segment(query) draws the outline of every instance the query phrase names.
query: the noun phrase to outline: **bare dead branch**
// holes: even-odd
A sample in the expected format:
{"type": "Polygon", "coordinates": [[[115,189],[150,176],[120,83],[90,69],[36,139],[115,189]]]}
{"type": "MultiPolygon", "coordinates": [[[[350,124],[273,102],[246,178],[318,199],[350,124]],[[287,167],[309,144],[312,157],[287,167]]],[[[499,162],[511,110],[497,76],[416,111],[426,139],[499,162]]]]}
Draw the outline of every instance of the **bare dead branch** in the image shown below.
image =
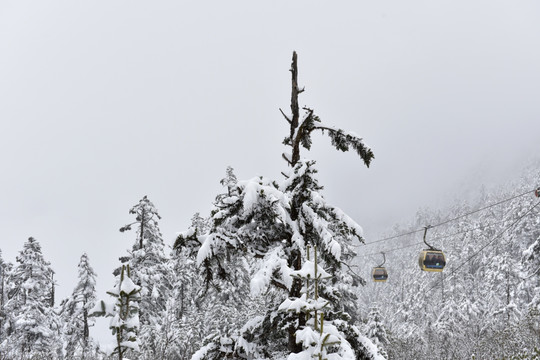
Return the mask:
{"type": "Polygon", "coordinates": [[[279,282],[274,279],[271,280],[271,284],[273,284],[273,285],[286,291],[290,291],[289,290],[284,284],[279,282]]]}
{"type": "Polygon", "coordinates": [[[290,125],[291,123],[292,125],[292,122],[287,115],[283,112],[281,108],[279,108],[279,110],[284,117],[290,125]]]}
{"type": "Polygon", "coordinates": [[[286,155],[282,153],[282,158],[286,160],[288,164],[292,166],[293,165],[291,161],[285,156],[286,155]]]}

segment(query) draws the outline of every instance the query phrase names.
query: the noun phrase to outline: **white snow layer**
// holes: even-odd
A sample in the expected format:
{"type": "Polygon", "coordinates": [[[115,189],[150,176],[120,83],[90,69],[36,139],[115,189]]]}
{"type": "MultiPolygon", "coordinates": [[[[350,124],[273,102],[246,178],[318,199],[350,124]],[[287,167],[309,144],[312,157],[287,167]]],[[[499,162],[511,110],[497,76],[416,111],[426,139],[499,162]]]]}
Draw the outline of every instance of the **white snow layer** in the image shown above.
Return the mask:
{"type": "Polygon", "coordinates": [[[217,346],[215,343],[210,343],[202,347],[197,351],[195,352],[191,358],[191,360],[201,360],[205,359],[207,353],[210,351],[214,350],[217,346]]]}
{"type": "Polygon", "coordinates": [[[253,276],[250,283],[250,290],[252,295],[255,296],[266,290],[269,285],[275,271],[282,275],[280,280],[289,290],[292,285],[292,279],[291,275],[292,271],[288,266],[281,246],[278,246],[267,254],[263,260],[263,263],[258,270],[253,276]]]}
{"type": "Polygon", "coordinates": [[[300,312],[310,312],[319,311],[326,307],[329,303],[326,299],[322,298],[322,297],[316,300],[311,298],[307,298],[307,294],[302,294],[300,298],[293,299],[289,298],[285,299],[279,307],[278,310],[283,311],[287,311],[299,313],[300,312]]]}
{"type": "Polygon", "coordinates": [[[124,276],[124,278],[121,283],[121,285],[120,292],[124,292],[125,294],[130,295],[140,291],[140,286],[136,285],[128,276],[124,276]]]}
{"type": "Polygon", "coordinates": [[[302,266],[301,270],[292,271],[291,276],[299,277],[305,279],[327,279],[333,277],[326,271],[325,271],[323,267],[319,265],[317,267],[317,271],[315,271],[315,263],[312,261],[308,261],[306,260],[302,266]]]}

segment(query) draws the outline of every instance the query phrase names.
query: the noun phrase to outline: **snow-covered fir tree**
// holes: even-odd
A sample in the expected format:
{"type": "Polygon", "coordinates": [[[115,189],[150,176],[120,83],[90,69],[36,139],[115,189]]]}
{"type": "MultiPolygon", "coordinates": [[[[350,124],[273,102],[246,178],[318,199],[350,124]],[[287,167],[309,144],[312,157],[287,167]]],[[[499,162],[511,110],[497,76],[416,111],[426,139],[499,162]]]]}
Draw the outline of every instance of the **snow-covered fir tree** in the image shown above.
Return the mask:
{"type": "Polygon", "coordinates": [[[386,351],[383,349],[389,344],[386,330],[384,325],[382,321],[381,314],[377,305],[373,305],[370,310],[367,323],[365,327],[366,329],[366,335],[372,340],[379,350],[382,356],[387,357],[386,351]]]}
{"type": "Polygon", "coordinates": [[[131,266],[131,277],[136,284],[141,287],[140,295],[141,299],[140,306],[140,314],[141,326],[140,330],[141,352],[143,358],[153,359],[163,351],[162,347],[166,340],[160,331],[166,329],[166,325],[161,322],[166,319],[162,316],[166,310],[168,300],[171,296],[172,285],[168,258],[165,254],[165,247],[159,227],[158,221],[161,217],[154,205],[145,195],[139,202],[130,209],[129,213],[135,216],[134,222],[124,226],[119,230],[122,232],[130,230],[132,227],[136,227],[136,238],[128,257],[121,258],[124,262],[128,262],[131,266]]]}
{"type": "Polygon", "coordinates": [[[114,299],[114,303],[109,303],[102,300],[91,310],[91,316],[100,316],[111,317],[109,326],[116,341],[116,345],[111,354],[118,357],[119,360],[123,360],[126,355],[137,357],[140,352],[140,341],[138,337],[140,321],[139,316],[139,307],[141,287],[135,284],[130,277],[130,265],[122,265],[117,284],[113,289],[107,292],[114,299]]]}
{"type": "Polygon", "coordinates": [[[522,260],[528,273],[532,274],[523,280],[533,289],[532,294],[528,294],[529,304],[530,307],[539,311],[540,311],[540,242],[540,236],[523,252],[522,260]]]}
{"type": "Polygon", "coordinates": [[[305,349],[304,337],[296,338],[309,326],[304,312],[287,312],[279,309],[282,304],[302,298],[303,280],[292,275],[301,270],[307,259],[306,246],[317,247],[320,252],[321,268],[327,269],[331,279],[320,288],[321,296],[329,300],[324,314],[330,324],[335,323],[340,337],[340,349],[351,348],[345,358],[352,359],[368,358],[377,356],[372,343],[351,323],[351,312],[354,316],[354,294],[351,287],[364,281],[346,266],[354,256],[352,242],[356,239],[362,241],[360,227],[339,209],[326,203],[316,176],[315,161],[300,159],[300,147],[311,148],[311,135],[314,130],[321,130],[329,135],[334,146],[343,152],[353,148],[368,166],[374,155],[355,134],[323,125],[311,109],[306,108],[305,116],[300,120],[298,94],[302,92],[297,85],[297,58],[294,52],[292,66],[292,116],[286,117],[291,130],[284,143],[292,148],[292,153],[283,155],[292,169],[285,173],[285,180],[280,182],[261,177],[239,182],[228,169],[224,182],[227,192],[217,197],[209,221],[209,231],[199,235],[191,229],[179,236],[175,246],[187,248],[196,255],[198,264],[202,267],[203,277],[207,285],[211,286],[217,281],[228,281],[235,285],[247,281],[246,274],[250,275],[250,287],[252,296],[264,294],[272,300],[260,314],[235,331],[212,338],[193,358],[219,359],[224,356],[253,359],[258,358],[292,358],[305,349]]]}
{"type": "Polygon", "coordinates": [[[91,359],[95,358],[97,345],[90,336],[90,327],[93,326],[94,320],[89,315],[90,310],[93,309],[96,303],[96,275],[89,262],[88,256],[85,252],[81,257],[78,266],[78,278],[77,283],[70,297],[65,300],[61,305],[65,351],[66,357],[70,359],[91,359]]]}
{"type": "Polygon", "coordinates": [[[5,305],[7,300],[8,280],[8,275],[12,268],[12,264],[3,260],[1,249],[0,251],[0,345],[6,339],[7,335],[7,330],[5,326],[8,316],[5,309],[5,305]]]}
{"type": "MultiPolygon", "coordinates": [[[[184,358],[188,358],[202,345],[202,341],[207,335],[205,331],[206,323],[204,314],[210,310],[202,304],[204,300],[202,296],[203,288],[197,277],[197,267],[195,261],[190,254],[188,249],[180,247],[175,247],[171,259],[171,266],[173,273],[173,293],[171,305],[174,310],[174,322],[170,321],[177,329],[175,340],[178,357],[184,358]]],[[[199,213],[195,213],[191,220],[190,230],[197,234],[205,233],[207,228],[206,219],[202,218],[199,213]]]]}
{"type": "Polygon", "coordinates": [[[7,281],[7,297],[4,307],[6,317],[4,327],[6,336],[0,345],[0,351],[4,359],[55,359],[61,356],[60,329],[59,319],[53,309],[54,289],[53,271],[49,262],[44,259],[39,242],[31,236],[24,244],[23,249],[16,258],[17,263],[8,274],[7,281]]]}
{"type": "Polygon", "coordinates": [[[356,354],[358,345],[350,341],[352,339],[360,340],[372,358],[379,359],[375,346],[365,339],[358,328],[349,324],[343,319],[328,319],[327,315],[330,302],[318,294],[323,282],[333,277],[319,265],[316,246],[313,250],[312,258],[310,258],[310,246],[306,250],[307,259],[303,262],[302,269],[291,272],[291,277],[301,279],[304,283],[301,298],[287,299],[280,305],[279,310],[294,313],[304,313],[306,322],[304,327],[296,332],[296,339],[302,346],[302,351],[288,355],[288,360],[306,360],[311,359],[326,360],[331,358],[335,360],[348,359],[354,359],[365,354],[356,354]],[[355,335],[351,336],[343,331],[346,328],[355,335]],[[349,341],[345,338],[349,335],[349,341]]]}

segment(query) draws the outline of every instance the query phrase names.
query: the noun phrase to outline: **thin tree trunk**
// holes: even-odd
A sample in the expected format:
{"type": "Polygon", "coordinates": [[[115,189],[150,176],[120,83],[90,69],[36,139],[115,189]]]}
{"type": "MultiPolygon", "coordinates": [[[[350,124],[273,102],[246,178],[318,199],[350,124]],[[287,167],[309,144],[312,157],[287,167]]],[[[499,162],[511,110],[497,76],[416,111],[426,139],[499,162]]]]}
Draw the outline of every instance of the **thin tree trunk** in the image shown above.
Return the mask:
{"type": "MultiPolygon", "coordinates": [[[[291,96],[291,103],[292,119],[288,119],[290,124],[290,141],[293,149],[292,156],[289,163],[293,168],[300,159],[300,153],[298,137],[296,132],[299,125],[299,113],[298,96],[303,90],[298,89],[298,79],[297,56],[296,52],[293,52],[291,67],[291,81],[292,85],[291,96]]],[[[302,351],[302,345],[296,343],[296,332],[300,327],[304,326],[306,321],[304,314],[298,314],[298,326],[291,325],[288,329],[288,347],[290,352],[297,353],[302,351]]],[[[297,250],[291,252],[288,264],[296,270],[300,270],[302,265],[301,253],[297,250]]],[[[289,298],[298,298],[301,296],[302,282],[295,278],[289,292],[289,298]]],[[[291,220],[296,221],[298,217],[298,210],[296,207],[302,204],[293,204],[291,211],[291,220]]]]}
{"type": "Polygon", "coordinates": [[[84,304],[85,308],[83,310],[83,340],[84,348],[86,349],[88,345],[89,332],[88,319],[88,312],[86,308],[86,304],[84,304]]]}
{"type": "Polygon", "coordinates": [[[54,307],[55,299],[55,289],[54,278],[54,274],[51,274],[51,288],[50,303],[50,307],[54,307]]]}
{"type": "Polygon", "coordinates": [[[144,229],[145,217],[145,213],[144,208],[143,208],[141,216],[141,227],[139,243],[139,249],[142,249],[143,247],[144,229]]]}
{"type": "MultiPolygon", "coordinates": [[[[304,326],[306,322],[304,314],[301,313],[295,316],[298,316],[298,327],[293,325],[289,326],[288,331],[288,347],[290,352],[297,353],[302,351],[302,345],[296,343],[296,331],[300,328],[304,326]]],[[[289,292],[289,298],[298,298],[301,296],[302,282],[299,278],[294,278],[293,283],[289,292]]],[[[301,253],[297,250],[291,252],[292,264],[289,264],[296,270],[300,270],[302,264],[301,257],[301,253]]]]}
{"type": "Polygon", "coordinates": [[[300,157],[299,152],[299,143],[295,141],[296,130],[299,125],[299,114],[298,95],[301,91],[298,87],[298,81],[297,56],[296,52],[293,52],[292,62],[290,71],[291,71],[292,82],[291,101],[291,105],[292,117],[290,125],[290,135],[291,143],[293,147],[292,159],[291,166],[295,167],[294,166],[298,161],[300,157]]]}

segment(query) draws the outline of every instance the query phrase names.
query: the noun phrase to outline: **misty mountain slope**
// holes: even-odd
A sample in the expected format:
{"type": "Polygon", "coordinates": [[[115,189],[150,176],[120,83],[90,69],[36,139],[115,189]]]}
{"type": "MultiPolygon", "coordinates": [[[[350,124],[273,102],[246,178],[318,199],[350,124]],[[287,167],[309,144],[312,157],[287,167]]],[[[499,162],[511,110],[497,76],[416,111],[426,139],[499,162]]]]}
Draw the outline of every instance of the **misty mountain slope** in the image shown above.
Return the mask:
{"type": "Polygon", "coordinates": [[[371,304],[359,310],[366,319],[371,308],[376,307],[380,311],[382,322],[388,334],[387,350],[390,358],[401,359],[456,358],[509,358],[523,354],[532,354],[540,345],[540,319],[538,290],[540,283],[539,262],[540,248],[540,202],[534,191],[540,184],[540,166],[533,166],[524,170],[516,180],[492,191],[481,189],[476,199],[468,201],[458,201],[443,211],[424,209],[418,211],[414,219],[408,223],[395,225],[381,240],[367,238],[366,245],[359,248],[358,266],[362,274],[369,279],[368,284],[360,290],[360,304],[371,304]],[[426,247],[422,240],[424,228],[429,225],[435,226],[427,231],[427,242],[435,248],[443,250],[446,256],[446,267],[442,273],[421,271],[418,262],[419,253],[426,247]],[[379,252],[385,252],[389,277],[386,283],[375,283],[371,278],[371,268],[382,263],[383,257],[379,252]]]}

